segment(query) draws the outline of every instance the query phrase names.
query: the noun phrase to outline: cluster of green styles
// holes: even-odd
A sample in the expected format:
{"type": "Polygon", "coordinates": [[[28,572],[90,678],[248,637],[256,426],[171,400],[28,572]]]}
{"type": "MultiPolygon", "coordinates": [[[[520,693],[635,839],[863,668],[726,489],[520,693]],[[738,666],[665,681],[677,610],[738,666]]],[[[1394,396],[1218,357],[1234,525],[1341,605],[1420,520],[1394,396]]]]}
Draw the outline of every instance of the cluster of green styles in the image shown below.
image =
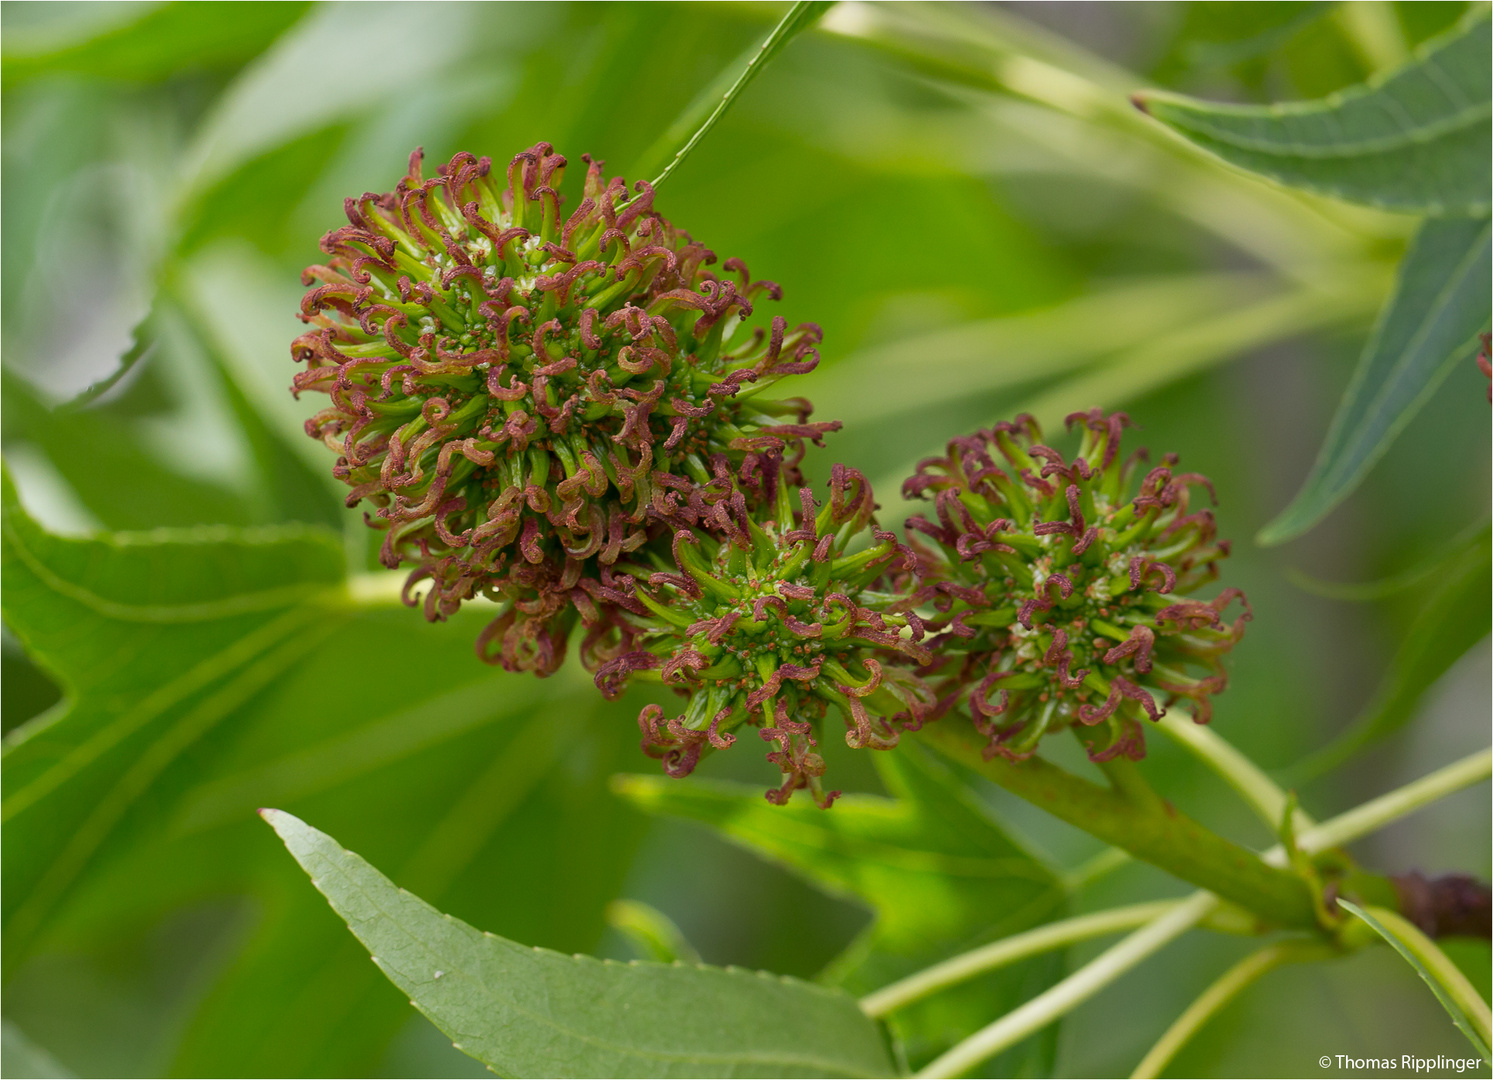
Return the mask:
{"type": "Polygon", "coordinates": [[[716,254],[658,214],[649,184],[628,187],[589,158],[579,204],[562,215],[564,159],[544,142],[517,155],[496,178],[489,160],[461,152],[425,179],[419,150],[393,192],[344,201],[349,224],[322,238],[327,262],[306,269],[293,389],[329,395],[305,429],[338,455],[334,472],[383,538],[380,559],[388,567],[410,566],[404,599],[438,621],[479,597],[498,606],[476,644],[482,660],[544,677],[558,670],[578,629],[580,658],[608,698],[634,683],[659,683],[685,699],[678,716],[651,702],[639,714],[643,749],[677,777],[754,727],[783,778],[767,799],[784,804],[800,788],[828,807],[818,742],[831,711],[843,720],[848,745],[878,750],[953,711],[965,712],[988,741],[986,756],[1030,757],[1044,736],[1077,726],[1095,760],[1144,755],[1143,722],[1182,700],[1201,723],[1226,680],[1221,658],[1240,639],[1249,613],[1239,589],[1224,589],[1210,602],[1187,597],[1214,580],[1227,551],[1208,508],[1193,508],[1203,477],[1120,453],[1125,414],[1070,415],[1083,440],[1071,463],[1049,445],[1030,416],[952,442],[904,483],[904,496],[931,500],[933,513],[908,520],[905,540],[879,526],[871,486],[857,470],[835,464],[818,498],[801,470],[807,443],[820,444],[839,422],[814,422],[809,401],[766,393],[818,364],[819,327],[757,318],[757,305],[782,291],[716,254]],[[1228,623],[1223,614],[1236,598],[1244,612],[1228,623]]]}

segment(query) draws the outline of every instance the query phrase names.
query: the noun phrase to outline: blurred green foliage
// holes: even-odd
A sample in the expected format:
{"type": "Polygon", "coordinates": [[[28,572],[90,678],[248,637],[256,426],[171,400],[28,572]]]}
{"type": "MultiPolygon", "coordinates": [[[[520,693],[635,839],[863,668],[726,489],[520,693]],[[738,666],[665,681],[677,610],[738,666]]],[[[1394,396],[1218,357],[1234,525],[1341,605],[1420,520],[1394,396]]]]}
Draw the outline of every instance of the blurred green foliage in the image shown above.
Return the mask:
{"type": "MultiPolygon", "coordinates": [[[[501,159],[541,139],[632,174],[661,134],[781,13],[781,4],[5,4],[1,7],[3,449],[23,507],[53,535],[135,529],[124,539],[57,539],[8,506],[5,533],[35,557],[7,560],[3,697],[7,800],[38,798],[5,825],[5,1075],[32,1051],[79,1075],[482,1075],[386,981],[252,811],[278,805],[323,829],[441,910],[525,944],[628,958],[631,946],[603,918],[611,900],[644,900],[671,918],[708,962],[841,978],[883,908],[803,859],[758,860],[706,828],[648,816],[611,791],[611,777],[650,765],[636,750],[637,697],[602,703],[577,669],[540,683],[483,667],[471,653],[480,610],[433,627],[397,604],[397,583],[369,573],[368,538],[288,392],[301,271],[347,195],[390,187],[416,144],[438,161],[463,148],[501,159]],[[164,609],[290,585],[305,583],[269,606],[174,623],[164,609]],[[67,404],[115,374],[127,351],[137,362],[86,406],[67,404]]],[[[804,391],[847,429],[807,463],[818,479],[839,459],[873,477],[889,524],[905,516],[897,481],[950,436],[1029,408],[1055,433],[1070,408],[1125,407],[1149,444],[1215,479],[1222,531],[1238,540],[1228,579],[1249,591],[1256,615],[1213,723],[1267,768],[1288,768],[1390,695],[1402,720],[1381,746],[1302,786],[1303,805],[1326,815],[1486,742],[1487,638],[1458,660],[1418,657],[1407,637],[1446,602],[1429,584],[1360,606],[1314,596],[1287,583],[1288,568],[1335,581],[1373,580],[1413,566],[1489,512],[1486,383],[1471,365],[1452,371],[1388,456],[1315,532],[1268,552],[1249,541],[1302,484],[1415,220],[1284,193],[1203,160],[1130,109],[1127,95],[1148,86],[1243,103],[1318,97],[1390,66],[1466,12],[1465,4],[841,5],[781,54],[658,193],[661,210],[719,252],[784,285],[783,315],[825,327],[824,363],[804,391]]],[[[1324,1052],[1458,1054],[1459,1038],[1397,959],[1383,951],[1270,975],[1173,1063],[1175,1075],[1302,1075],[1324,1052]]],[[[1003,1066],[1059,1075],[1120,1075],[1246,943],[1202,935],[1113,986],[1003,1066]]],[[[1490,872],[1486,798],[1454,799],[1356,850],[1381,870],[1490,872]]],[[[1248,843],[1266,843],[1265,831],[1180,750],[1154,738],[1144,769],[1187,813],[1248,843]]],[[[1000,834],[1060,872],[1097,853],[1097,843],[981,787],[1000,834]]],[[[1132,864],[1076,889],[1073,910],[1174,894],[1176,882],[1132,864]]],[[[827,746],[834,784],[868,796],[904,795],[863,754],[827,746]]],[[[764,786],[772,769],[741,748],[701,766],[704,779],[764,786]]],[[[1485,588],[1479,609],[1458,608],[1454,652],[1488,624],[1485,588]]],[[[1488,948],[1472,943],[1455,957],[1487,987],[1488,948]]]]}

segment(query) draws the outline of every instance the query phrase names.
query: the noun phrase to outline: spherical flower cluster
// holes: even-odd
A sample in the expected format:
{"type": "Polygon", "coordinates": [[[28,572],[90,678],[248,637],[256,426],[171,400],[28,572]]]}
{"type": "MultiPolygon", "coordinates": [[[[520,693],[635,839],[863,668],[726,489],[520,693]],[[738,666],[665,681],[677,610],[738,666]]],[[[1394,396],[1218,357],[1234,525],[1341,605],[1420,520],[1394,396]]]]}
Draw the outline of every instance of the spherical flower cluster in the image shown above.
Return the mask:
{"type": "Polygon", "coordinates": [[[440,620],[479,594],[500,605],[476,644],[482,659],[545,676],[560,667],[575,627],[585,630],[579,654],[608,698],[635,681],[662,683],[689,700],[678,717],[651,703],[639,715],[644,750],[682,777],[710,750],[732,745],[740,727],[757,728],[783,778],[767,797],[780,804],[801,788],[828,807],[818,740],[830,709],[843,718],[850,747],[882,749],[953,708],[966,710],[995,753],[1020,761],[1051,731],[1104,725],[1106,737],[1088,744],[1095,760],[1144,754],[1141,721],[1184,699],[1200,723],[1226,681],[1221,657],[1240,639],[1250,612],[1224,622],[1237,588],[1206,602],[1188,596],[1215,578],[1227,549],[1208,510],[1191,507],[1202,476],[1119,456],[1124,414],[1075,413],[1084,438],[1072,463],[1046,444],[1030,416],[949,444],[947,456],[923,462],[903,493],[933,500],[935,519],[912,517],[906,545],[876,525],[871,487],[858,471],[835,465],[826,506],[817,504],[799,468],[806,447],[841,425],[814,421],[803,398],[765,399],[760,391],[817,366],[818,327],[744,326],[762,297],[781,297],[772,282],[753,282],[739,259],[724,261],[654,211],[651,187],[606,178],[589,157],[578,206],[561,215],[564,159],[544,142],[517,155],[497,178],[488,159],[460,153],[426,179],[419,150],[393,191],[344,201],[349,224],[322,238],[327,263],[306,269],[294,389],[329,395],[305,429],[339,455],[333,473],[349,486],[348,506],[371,502],[385,566],[413,564],[404,598],[440,620]]]}
{"type": "Polygon", "coordinates": [[[376,508],[368,523],[386,531],[380,558],[388,567],[415,563],[410,585],[427,578],[426,616],[444,619],[465,600],[484,593],[504,606],[478,646],[485,659],[547,675],[563,660],[566,637],[577,618],[588,628],[587,653],[595,663],[622,646],[609,568],[663,531],[678,492],[730,476],[750,502],[779,481],[795,482],[805,439],[816,441],[839,424],[810,422],[807,401],[763,399],[758,392],[781,378],[813,369],[820,331],[809,323],[790,332],[781,317],[747,333],[742,327],[760,296],[781,296],[772,282],[753,282],[740,260],[726,259],[723,278],[709,270],[717,256],[657,214],[645,182],[633,194],[589,159],[581,203],[564,217],[559,192],[566,160],[542,143],[515,156],[502,177],[492,177],[490,160],[462,153],[424,179],[418,150],[394,191],[344,201],[349,224],[323,237],[327,262],[305,270],[301,319],[312,327],[291,348],[305,366],[292,388],[327,393],[332,403],[307,422],[307,431],[340,455],[334,472],[350,486],[349,506],[367,498],[376,508]]]}
{"type": "Polygon", "coordinates": [[[1067,418],[1084,429],[1080,451],[1071,463],[1043,441],[1036,422],[1028,416],[949,443],[946,457],[926,460],[903,486],[906,497],[933,498],[936,522],[920,515],[907,522],[920,561],[916,600],[936,611],[938,659],[924,673],[940,691],[942,709],[961,702],[990,741],[985,753],[1019,760],[1032,755],[1043,735],[1075,725],[1106,726],[1107,738],[1088,743],[1095,760],[1144,756],[1141,718],[1159,719],[1167,705],[1186,699],[1199,723],[1211,718],[1210,696],[1226,686],[1222,658],[1241,637],[1250,612],[1240,589],[1224,589],[1212,602],[1184,598],[1217,577],[1217,562],[1230,552],[1208,509],[1192,509],[1194,488],[1212,486],[1200,474],[1175,472],[1176,456],[1142,474],[1143,451],[1122,461],[1119,442],[1129,417],[1094,410],[1067,418]],[[1229,624],[1222,615],[1235,598],[1245,605],[1243,614],[1229,624]]]}
{"type": "Polygon", "coordinates": [[[668,719],[659,705],[646,705],[639,718],[645,752],[662,759],[670,775],[688,775],[704,750],[732,745],[736,726],[753,725],[776,748],[766,756],[781,769],[782,782],[768,800],[784,804],[795,790],[808,788],[820,806],[828,806],[839,793],[823,791],[824,764],[814,734],[831,706],[843,717],[849,746],[884,750],[896,744],[900,731],[918,729],[936,700],[909,668],[931,663],[918,616],[906,610],[906,597],[885,591],[891,573],[909,566],[910,552],[891,534],[875,527],[871,488],[859,472],[837,465],[833,471],[828,504],[819,509],[807,487],[799,489],[796,513],[786,485],[778,487],[774,503],[723,536],[681,528],[673,537],[673,566],[659,558],[651,572],[637,571],[634,648],[601,667],[595,683],[611,697],[629,680],[657,680],[689,698],[682,715],[668,719]]]}

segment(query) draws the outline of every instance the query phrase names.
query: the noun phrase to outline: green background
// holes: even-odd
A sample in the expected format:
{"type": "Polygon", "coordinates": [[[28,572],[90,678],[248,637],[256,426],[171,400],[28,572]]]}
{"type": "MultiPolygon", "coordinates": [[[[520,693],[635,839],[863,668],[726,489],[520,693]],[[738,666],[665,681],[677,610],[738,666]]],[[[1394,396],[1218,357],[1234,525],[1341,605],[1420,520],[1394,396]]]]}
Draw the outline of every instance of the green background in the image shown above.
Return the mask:
{"type": "MultiPolygon", "coordinates": [[[[1213,724],[1267,769],[1287,769],[1367,709],[1430,588],[1359,605],[1321,598],[1290,583],[1289,570],[1332,581],[1368,581],[1412,566],[1486,514],[1490,481],[1486,381],[1472,366],[1454,372],[1366,482],[1314,532],[1269,551],[1249,539],[1292,498],[1314,458],[1414,220],[1287,194],[1197,158],[1129,109],[1126,94],[1150,86],[1238,102],[1311,98],[1363,80],[1461,16],[1463,4],[1076,4],[867,9],[845,4],[785,50],[658,194],[658,208],[716,251],[783,285],[782,315],[824,327],[823,365],[797,388],[847,427],[807,463],[816,479],[841,459],[876,481],[887,523],[905,517],[896,481],[947,438],[1030,407],[1049,425],[1072,407],[1125,407],[1146,444],[1215,480],[1222,533],[1237,540],[1225,577],[1248,591],[1256,612],[1213,724]],[[881,17],[919,30],[876,36],[881,17]]],[[[435,162],[462,148],[502,160],[542,138],[576,161],[586,151],[628,175],[672,120],[782,13],[772,4],[261,4],[3,4],[3,432],[5,456],[28,511],[55,533],[299,522],[331,529],[356,573],[372,573],[368,535],[330,476],[331,457],[299,431],[315,403],[289,397],[299,275],[348,194],[391,188],[416,144],[435,162]],[[92,408],[58,408],[113,369],[149,310],[153,349],[92,408]]],[[[610,777],[654,767],[636,749],[638,696],[604,704],[572,667],[543,684],[483,667],[471,654],[479,610],[437,627],[386,604],[209,733],[151,789],[30,941],[7,948],[5,1075],[16,1075],[24,1038],[75,1075],[481,1075],[386,982],[251,809],[272,797],[444,911],[523,943],[626,959],[634,954],[602,912],[618,896],[650,902],[674,919],[705,959],[812,978],[866,927],[869,915],[692,823],[648,817],[611,793],[610,777]],[[336,741],[357,731],[361,758],[336,741]]],[[[1273,973],[1228,1010],[1172,1066],[1171,1075],[1321,1075],[1319,1055],[1466,1054],[1432,997],[1386,948],[1338,962],[1273,973]]],[[[1198,933],[1106,990],[1060,1025],[1056,1075],[1124,1075],[1176,1014],[1249,943],[1198,933]]],[[[1301,783],[1303,806],[1324,817],[1487,744],[1490,663],[1484,640],[1419,697],[1411,724],[1337,772],[1301,783]]],[[[1354,846],[1367,864],[1386,870],[1489,872],[1488,792],[1480,786],[1354,846]]],[[[1155,735],[1144,769],[1187,812],[1243,841],[1265,845],[1267,833],[1197,764],[1155,735]]],[[[2,715],[7,732],[55,705],[61,690],[5,631],[2,715]]],[[[1095,843],[990,789],[986,796],[1011,830],[1063,868],[1094,854],[1095,843]]],[[[1178,882],[1132,864],[1083,891],[1082,909],[1180,893],[1178,882]]],[[[702,764],[700,776],[769,785],[774,771],[745,743],[702,764]]],[[[883,792],[872,764],[829,739],[830,782],[849,791],[883,792]]],[[[1456,954],[1487,992],[1488,947],[1459,944],[1456,954]]],[[[1458,616],[1487,622],[1485,594],[1458,616]]]]}

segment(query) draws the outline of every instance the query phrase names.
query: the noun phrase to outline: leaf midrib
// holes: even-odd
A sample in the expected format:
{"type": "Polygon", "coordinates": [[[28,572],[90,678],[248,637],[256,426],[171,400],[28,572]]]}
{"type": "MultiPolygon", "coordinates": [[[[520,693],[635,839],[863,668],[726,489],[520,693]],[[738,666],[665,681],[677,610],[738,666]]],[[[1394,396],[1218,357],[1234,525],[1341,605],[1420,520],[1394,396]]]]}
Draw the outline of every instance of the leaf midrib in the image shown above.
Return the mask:
{"type": "Polygon", "coordinates": [[[1223,105],[1196,112],[1158,96],[1155,102],[1166,106],[1166,121],[1228,146],[1277,157],[1301,157],[1328,160],[1394,152],[1416,143],[1428,143],[1487,121],[1493,114],[1493,103],[1477,102],[1442,118],[1371,139],[1357,139],[1352,142],[1308,143],[1253,137],[1232,127],[1216,127],[1208,121],[1212,114],[1273,120],[1331,114],[1329,109],[1296,109],[1289,111],[1283,106],[1267,106],[1259,110],[1240,105],[1237,111],[1223,112],[1223,105]]]}
{"type": "MultiPolygon", "coordinates": [[[[1493,103],[1480,103],[1443,119],[1382,137],[1316,144],[1252,138],[1237,130],[1217,127],[1204,121],[1207,114],[1167,110],[1166,121],[1218,143],[1270,157],[1306,159],[1325,161],[1391,153],[1416,145],[1424,145],[1487,122],[1493,114],[1493,103]]],[[[1273,108],[1249,115],[1280,119],[1273,108]]]]}

